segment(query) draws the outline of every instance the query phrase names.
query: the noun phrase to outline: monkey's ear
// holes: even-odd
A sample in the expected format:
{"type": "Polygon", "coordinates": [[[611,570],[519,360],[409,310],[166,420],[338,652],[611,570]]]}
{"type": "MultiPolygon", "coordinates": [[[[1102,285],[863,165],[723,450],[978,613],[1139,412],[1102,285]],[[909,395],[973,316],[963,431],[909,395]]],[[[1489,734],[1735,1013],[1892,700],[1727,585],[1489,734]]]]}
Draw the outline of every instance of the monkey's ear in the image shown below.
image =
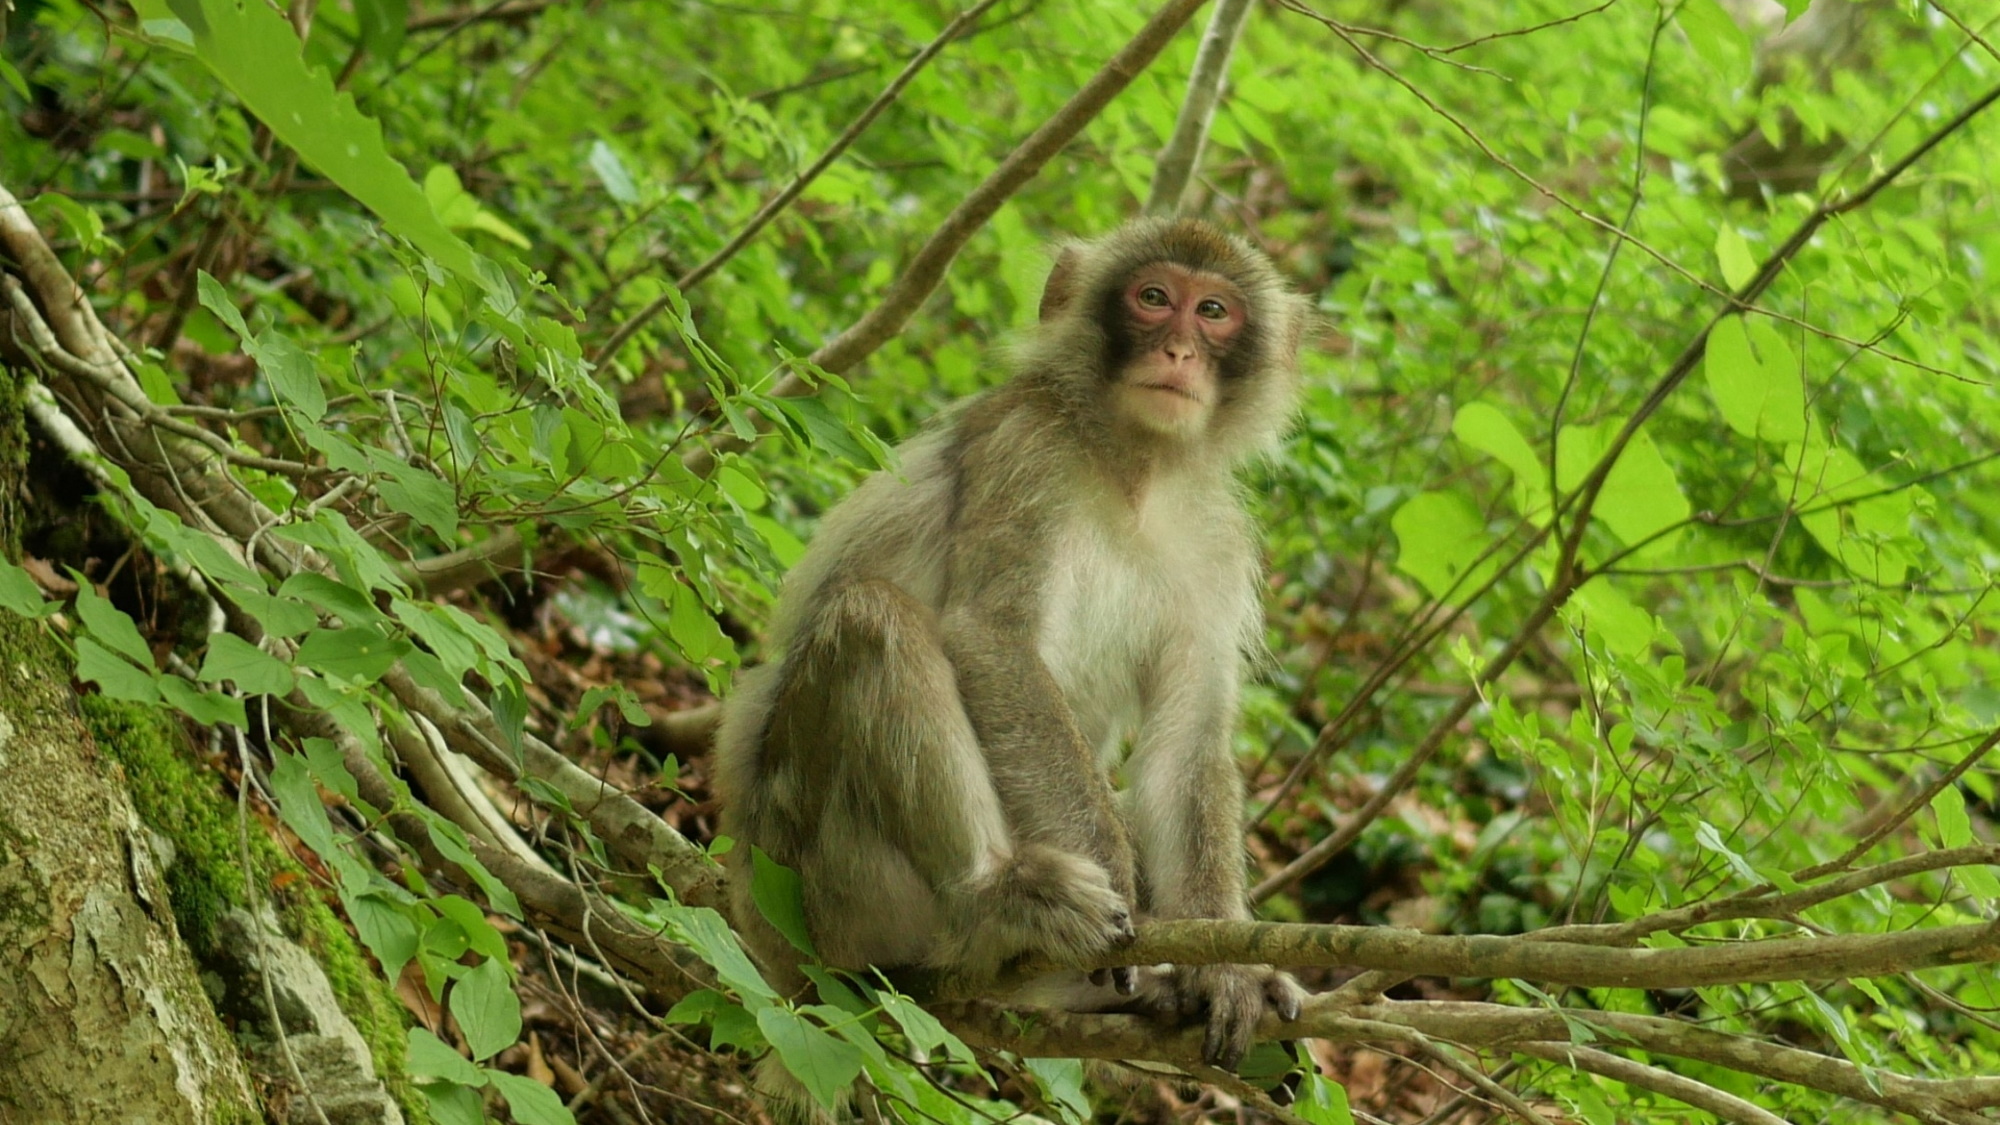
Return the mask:
{"type": "Polygon", "coordinates": [[[1045,323],[1061,313],[1075,293],[1080,265],[1081,255],[1079,248],[1073,245],[1066,245],[1060,250],[1046,285],[1039,307],[1039,320],[1045,323]]]}

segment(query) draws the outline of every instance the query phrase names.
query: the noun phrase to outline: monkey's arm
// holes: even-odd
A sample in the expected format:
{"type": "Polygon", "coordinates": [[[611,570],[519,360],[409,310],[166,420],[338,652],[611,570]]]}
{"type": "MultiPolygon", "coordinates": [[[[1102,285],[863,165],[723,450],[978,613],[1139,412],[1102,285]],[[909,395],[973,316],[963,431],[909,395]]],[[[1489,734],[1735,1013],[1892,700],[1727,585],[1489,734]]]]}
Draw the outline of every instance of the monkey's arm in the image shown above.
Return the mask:
{"type": "Polygon", "coordinates": [[[1016,471],[1033,450],[988,448],[1006,442],[975,439],[967,443],[958,484],[959,515],[948,545],[948,577],[940,615],[945,651],[956,673],[962,705],[978,740],[1013,833],[1021,840],[1047,844],[1097,862],[1129,906],[1137,904],[1131,847],[1109,783],[1039,649],[1058,508],[1016,471]]]}

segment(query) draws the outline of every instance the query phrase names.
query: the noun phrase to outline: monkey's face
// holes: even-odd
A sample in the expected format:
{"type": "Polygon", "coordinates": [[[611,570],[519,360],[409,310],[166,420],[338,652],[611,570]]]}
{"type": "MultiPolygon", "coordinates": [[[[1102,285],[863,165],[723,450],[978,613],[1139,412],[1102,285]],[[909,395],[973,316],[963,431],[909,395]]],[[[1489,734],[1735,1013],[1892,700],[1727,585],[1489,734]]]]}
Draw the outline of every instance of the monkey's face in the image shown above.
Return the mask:
{"type": "Polygon", "coordinates": [[[1119,414],[1140,426],[1159,433],[1190,437],[1201,434],[1222,396],[1226,356],[1246,326],[1246,300],[1239,288],[1221,275],[1160,261],[1141,267],[1132,274],[1121,295],[1114,337],[1126,362],[1117,370],[1115,392],[1119,414]]]}

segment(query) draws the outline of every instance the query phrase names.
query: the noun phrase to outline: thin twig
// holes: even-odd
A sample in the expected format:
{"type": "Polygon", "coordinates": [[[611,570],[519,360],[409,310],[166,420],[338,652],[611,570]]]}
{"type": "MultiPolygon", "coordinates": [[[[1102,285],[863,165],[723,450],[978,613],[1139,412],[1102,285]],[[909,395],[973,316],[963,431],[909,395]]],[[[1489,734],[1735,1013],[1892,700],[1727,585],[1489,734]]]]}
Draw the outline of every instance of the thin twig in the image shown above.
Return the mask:
{"type": "MultiPolygon", "coordinates": [[[[996,4],[999,0],[980,0],[953,19],[930,43],[917,53],[889,85],[843,131],[812,165],[799,173],[790,184],[766,202],[728,243],[676,280],[673,287],[682,293],[699,284],[740,252],[766,225],[787,208],[865,132],[942,49],[960,36],[973,21],[996,4]]],[[[667,293],[655,298],[620,326],[592,358],[599,365],[607,363],[640,328],[672,304],[675,294],[667,293]]]]}
{"type": "Polygon", "coordinates": [[[1599,1050],[1568,1043],[1522,1043],[1512,1047],[1515,1051],[1609,1078],[1629,1086],[1654,1091],[1738,1125],[1788,1125],[1784,1119],[1745,1100],[1701,1082],[1599,1050]]]}
{"type": "MultiPolygon", "coordinates": [[[[1821,203],[1760,265],[1755,274],[1716,309],[1614,436],[1575,490],[1555,502],[1550,522],[1535,529],[1499,569],[1504,573],[1543,544],[1566,513],[1571,523],[1561,539],[1552,577],[1543,596],[1502,649],[1482,667],[1473,684],[1438,719],[1389,780],[1331,834],[1253,889],[1252,901],[1260,901],[1295,883],[1344,850],[1414,779],[1419,768],[1432,757],[1481,698],[1481,693],[1527,649],[1529,642],[1590,576],[1577,563],[1593,509],[1615,465],[1641,428],[1700,365],[1711,332],[1726,316],[1738,314],[1763,294],[1827,221],[1862,207],[1928,153],[2000,99],[2000,87],[1995,87],[1966,106],[1848,197],[1821,203]]],[[[1611,226],[1614,236],[1630,240],[1625,233],[1611,226]]],[[[1379,686],[1386,676],[1368,681],[1379,686]]]]}

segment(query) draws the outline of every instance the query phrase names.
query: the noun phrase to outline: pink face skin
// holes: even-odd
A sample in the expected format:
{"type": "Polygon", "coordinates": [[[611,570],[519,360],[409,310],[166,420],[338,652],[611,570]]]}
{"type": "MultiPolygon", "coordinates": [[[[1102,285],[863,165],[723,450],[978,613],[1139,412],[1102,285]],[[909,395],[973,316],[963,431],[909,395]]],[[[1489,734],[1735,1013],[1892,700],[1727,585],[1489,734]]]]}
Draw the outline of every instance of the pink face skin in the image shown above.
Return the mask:
{"type": "Polygon", "coordinates": [[[1165,433],[1190,435],[1200,430],[1215,406],[1219,391],[1218,358],[1245,323],[1245,302],[1238,288],[1222,277],[1169,263],[1154,263],[1135,272],[1124,293],[1123,310],[1143,348],[1120,376],[1121,411],[1146,428],[1165,433]]]}

